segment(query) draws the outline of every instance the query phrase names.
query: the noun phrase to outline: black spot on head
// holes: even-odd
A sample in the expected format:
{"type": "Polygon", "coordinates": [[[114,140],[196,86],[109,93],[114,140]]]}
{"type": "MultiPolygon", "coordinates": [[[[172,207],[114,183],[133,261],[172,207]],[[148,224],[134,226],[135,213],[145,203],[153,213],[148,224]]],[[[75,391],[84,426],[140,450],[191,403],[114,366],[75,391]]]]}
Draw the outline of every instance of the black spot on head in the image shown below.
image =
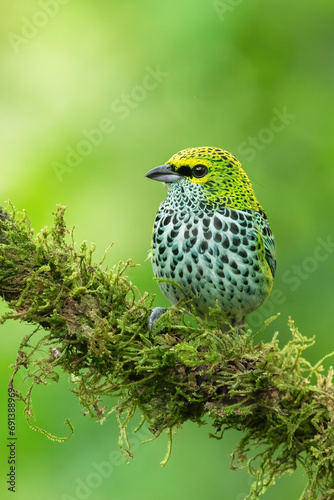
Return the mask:
{"type": "Polygon", "coordinates": [[[175,170],[179,175],[183,176],[192,177],[192,173],[191,169],[188,165],[184,165],[179,168],[180,169],[175,170]]]}

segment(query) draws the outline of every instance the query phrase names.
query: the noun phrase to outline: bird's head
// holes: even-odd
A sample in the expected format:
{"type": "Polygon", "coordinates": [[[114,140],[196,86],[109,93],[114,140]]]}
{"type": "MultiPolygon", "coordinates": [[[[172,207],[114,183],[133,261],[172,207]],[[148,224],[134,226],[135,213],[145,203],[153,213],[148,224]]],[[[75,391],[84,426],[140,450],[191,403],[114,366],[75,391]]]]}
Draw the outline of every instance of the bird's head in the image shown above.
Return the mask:
{"type": "Polygon", "coordinates": [[[211,147],[198,147],[185,149],[175,154],[163,165],[152,169],[145,175],[149,178],[167,183],[169,190],[180,189],[181,186],[188,187],[187,191],[191,191],[191,185],[196,186],[193,193],[200,193],[201,203],[210,208],[227,207],[233,209],[243,209],[262,210],[256,198],[251,184],[239,161],[230,153],[222,149],[211,147]]]}

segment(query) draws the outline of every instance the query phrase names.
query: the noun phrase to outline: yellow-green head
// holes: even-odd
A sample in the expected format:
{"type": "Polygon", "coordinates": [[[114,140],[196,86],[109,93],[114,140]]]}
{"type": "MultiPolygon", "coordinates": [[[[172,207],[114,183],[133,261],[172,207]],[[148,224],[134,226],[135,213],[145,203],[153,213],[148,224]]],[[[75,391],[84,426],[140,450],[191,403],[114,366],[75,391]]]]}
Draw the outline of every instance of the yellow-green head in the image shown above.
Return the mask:
{"type": "Polygon", "coordinates": [[[199,196],[200,202],[210,208],[225,207],[233,209],[247,209],[254,210],[264,213],[256,198],[251,184],[239,161],[230,152],[214,147],[197,147],[185,149],[173,155],[166,164],[153,169],[146,174],[147,177],[167,183],[169,190],[179,190],[181,186],[193,196],[199,196]]]}

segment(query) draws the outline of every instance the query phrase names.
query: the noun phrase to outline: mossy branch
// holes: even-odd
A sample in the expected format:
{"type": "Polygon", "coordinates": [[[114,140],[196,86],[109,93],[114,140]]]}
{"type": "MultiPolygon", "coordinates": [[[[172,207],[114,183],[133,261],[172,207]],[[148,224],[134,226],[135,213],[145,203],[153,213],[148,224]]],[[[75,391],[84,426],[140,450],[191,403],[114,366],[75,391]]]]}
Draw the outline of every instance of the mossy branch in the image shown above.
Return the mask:
{"type": "Polygon", "coordinates": [[[280,350],[276,334],[271,342],[254,344],[252,332],[248,331],[241,335],[221,332],[217,315],[217,325],[210,325],[195,317],[185,316],[181,307],[172,308],[157,321],[151,333],[146,326],[155,296],[143,294],[125,277],[126,270],[133,265],[129,260],[110,269],[92,261],[93,248],[88,248],[85,242],[77,249],[64,221],[65,206],[57,206],[52,227],[45,228],[35,237],[25,213],[16,213],[13,206],[1,212],[0,249],[0,291],[10,310],[1,320],[16,319],[36,325],[34,332],[22,340],[10,384],[15,386],[14,375],[23,367],[30,384],[26,394],[22,394],[19,387],[15,387],[17,395],[25,401],[28,421],[31,415],[31,389],[36,384],[57,380],[59,369],[68,374],[74,385],[73,390],[90,415],[103,421],[107,414],[106,397],[117,396],[116,410],[126,444],[126,425],[138,407],[155,438],[166,429],[171,439],[172,431],[188,420],[202,423],[205,416],[211,419],[215,437],[221,438],[227,429],[243,430],[243,436],[233,455],[233,467],[247,465],[254,481],[248,498],[258,498],[282,473],[294,471],[300,463],[306,471],[307,483],[301,499],[334,499],[334,405],[333,370],[323,376],[322,360],[313,367],[303,356],[305,351],[315,340],[303,337],[290,319],[291,341],[280,350]]]}

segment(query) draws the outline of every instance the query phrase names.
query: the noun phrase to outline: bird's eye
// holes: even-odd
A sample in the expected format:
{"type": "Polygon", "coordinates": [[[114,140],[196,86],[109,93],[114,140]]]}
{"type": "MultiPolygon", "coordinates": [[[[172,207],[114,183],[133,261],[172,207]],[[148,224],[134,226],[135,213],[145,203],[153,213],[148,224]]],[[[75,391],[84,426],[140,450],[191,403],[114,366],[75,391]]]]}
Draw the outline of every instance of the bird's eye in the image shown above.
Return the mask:
{"type": "Polygon", "coordinates": [[[192,170],[193,176],[197,178],[201,178],[205,176],[207,174],[208,170],[208,169],[205,165],[199,164],[197,165],[195,165],[192,170]]]}

